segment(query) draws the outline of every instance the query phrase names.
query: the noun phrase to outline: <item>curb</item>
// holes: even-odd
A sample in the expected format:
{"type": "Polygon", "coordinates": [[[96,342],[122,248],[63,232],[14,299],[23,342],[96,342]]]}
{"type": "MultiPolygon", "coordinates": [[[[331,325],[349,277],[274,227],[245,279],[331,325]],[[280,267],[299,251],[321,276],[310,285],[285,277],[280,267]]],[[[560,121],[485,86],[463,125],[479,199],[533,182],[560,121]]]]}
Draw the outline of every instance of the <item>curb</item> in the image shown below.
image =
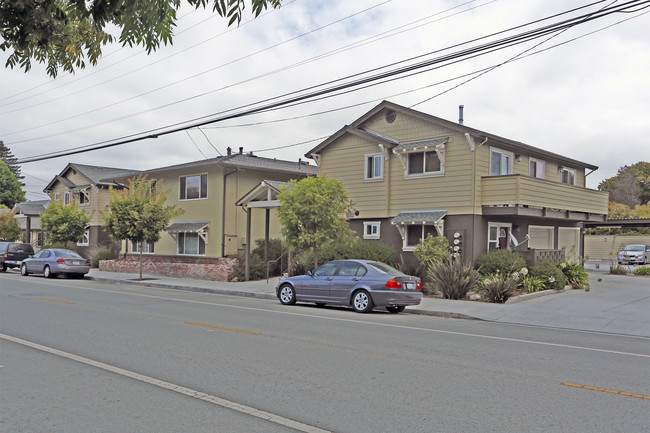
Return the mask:
{"type": "Polygon", "coordinates": [[[560,290],[552,290],[552,289],[521,295],[506,300],[505,304],[510,304],[528,300],[540,297],[556,294],[562,293],[566,290],[564,288],[560,290]]]}

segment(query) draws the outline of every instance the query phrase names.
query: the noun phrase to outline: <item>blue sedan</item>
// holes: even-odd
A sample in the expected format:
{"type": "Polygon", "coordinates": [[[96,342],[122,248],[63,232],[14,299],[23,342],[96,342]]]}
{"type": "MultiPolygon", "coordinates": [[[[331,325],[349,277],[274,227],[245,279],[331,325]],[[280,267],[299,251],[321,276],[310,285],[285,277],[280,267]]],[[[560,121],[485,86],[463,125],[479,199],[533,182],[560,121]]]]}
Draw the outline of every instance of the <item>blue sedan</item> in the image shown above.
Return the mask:
{"type": "Polygon", "coordinates": [[[385,307],[390,313],[400,313],[406,306],[419,304],[422,298],[422,290],[420,278],[407,275],[392,267],[380,262],[360,260],[338,260],[324,264],[315,270],[304,275],[286,278],[281,280],[276,287],[276,294],[282,304],[289,305],[299,302],[313,302],[319,305],[331,304],[351,306],[355,311],[363,313],[369,312],[375,307],[385,307]]]}
{"type": "Polygon", "coordinates": [[[90,264],[88,260],[82,257],[74,251],[65,249],[45,249],[38,252],[32,257],[23,260],[20,267],[21,275],[26,276],[31,273],[40,274],[47,278],[53,278],[60,274],[65,274],[72,278],[82,278],[90,271],[90,264]]]}

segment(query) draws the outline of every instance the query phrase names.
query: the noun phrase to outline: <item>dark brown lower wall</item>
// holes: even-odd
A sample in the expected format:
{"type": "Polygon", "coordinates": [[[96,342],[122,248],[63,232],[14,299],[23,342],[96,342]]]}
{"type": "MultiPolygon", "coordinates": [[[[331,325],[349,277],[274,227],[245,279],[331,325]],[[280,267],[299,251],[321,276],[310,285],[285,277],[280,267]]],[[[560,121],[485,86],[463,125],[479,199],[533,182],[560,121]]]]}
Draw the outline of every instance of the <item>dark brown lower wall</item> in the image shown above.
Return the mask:
{"type": "MultiPolygon", "coordinates": [[[[161,256],[143,255],[143,274],[149,274],[181,278],[187,278],[220,281],[228,281],[233,272],[233,267],[239,262],[234,258],[202,258],[167,256],[161,256]]],[[[125,259],[113,260],[103,260],[99,262],[99,270],[103,271],[133,273],[139,273],[139,255],[132,255],[128,254],[125,259]]]]}

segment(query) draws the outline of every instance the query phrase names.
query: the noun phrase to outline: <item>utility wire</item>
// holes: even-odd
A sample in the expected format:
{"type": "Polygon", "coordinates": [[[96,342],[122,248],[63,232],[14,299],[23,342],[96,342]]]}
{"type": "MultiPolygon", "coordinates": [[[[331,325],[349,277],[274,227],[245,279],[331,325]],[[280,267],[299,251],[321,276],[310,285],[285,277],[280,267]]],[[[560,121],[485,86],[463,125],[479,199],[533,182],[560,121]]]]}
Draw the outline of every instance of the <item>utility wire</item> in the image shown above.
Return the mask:
{"type": "MultiPolygon", "coordinates": [[[[581,24],[620,11],[622,7],[638,6],[649,2],[630,1],[620,6],[612,8],[605,8],[601,11],[574,18],[492,42],[451,54],[371,76],[325,88],[320,85],[260,101],[210,115],[169,126],[170,129],[157,128],[146,132],[95,144],[92,148],[61,152],[53,156],[37,156],[20,160],[21,163],[30,162],[106,148],[170,134],[194,127],[201,126],[285,107],[297,103],[304,103],[318,97],[366,84],[383,79],[410,72],[446,61],[456,60],[460,57],[474,57],[483,53],[495,51],[504,47],[511,46],[531,40],[562,30],[577,20],[582,20],[581,24]],[[313,90],[307,94],[303,92],[313,90]],[[197,121],[208,118],[207,120],[197,121]]],[[[341,80],[335,80],[326,84],[341,80]]]]}

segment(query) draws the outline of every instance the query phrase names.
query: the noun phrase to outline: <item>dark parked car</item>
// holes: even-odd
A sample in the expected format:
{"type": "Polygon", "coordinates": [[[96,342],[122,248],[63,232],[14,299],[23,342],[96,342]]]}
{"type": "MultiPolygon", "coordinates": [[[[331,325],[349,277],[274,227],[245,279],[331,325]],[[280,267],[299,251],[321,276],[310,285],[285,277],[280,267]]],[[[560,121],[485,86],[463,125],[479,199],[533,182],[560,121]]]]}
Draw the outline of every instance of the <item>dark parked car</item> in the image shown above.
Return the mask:
{"type": "Polygon", "coordinates": [[[70,277],[75,278],[81,278],[90,271],[90,265],[89,261],[73,251],[65,249],[44,249],[35,254],[33,257],[25,259],[20,266],[21,273],[24,277],[31,273],[38,274],[42,274],[47,278],[51,278],[55,277],[59,274],[65,274],[70,277]]]}
{"type": "Polygon", "coordinates": [[[5,242],[0,242],[0,271],[4,272],[9,268],[18,268],[23,260],[33,255],[34,251],[31,245],[27,243],[5,242]]]}
{"type": "Polygon", "coordinates": [[[380,262],[359,260],[337,260],[325,264],[306,275],[298,276],[282,279],[276,288],[276,294],[282,304],[289,305],[298,302],[313,302],[318,305],[333,304],[351,306],[358,312],[369,312],[375,307],[385,307],[390,313],[398,313],[404,310],[405,306],[419,304],[422,297],[421,282],[419,278],[407,275],[392,267],[380,262]]]}

